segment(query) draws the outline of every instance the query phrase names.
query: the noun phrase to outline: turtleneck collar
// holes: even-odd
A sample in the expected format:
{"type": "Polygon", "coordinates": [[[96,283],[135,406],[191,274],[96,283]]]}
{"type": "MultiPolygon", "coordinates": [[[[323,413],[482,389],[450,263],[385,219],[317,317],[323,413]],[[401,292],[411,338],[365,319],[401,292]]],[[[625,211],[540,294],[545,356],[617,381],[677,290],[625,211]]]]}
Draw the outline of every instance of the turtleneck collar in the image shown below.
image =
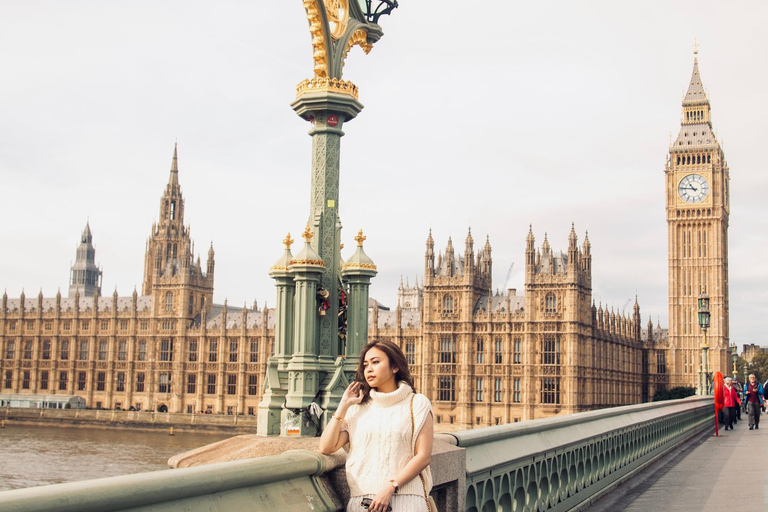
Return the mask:
{"type": "Polygon", "coordinates": [[[400,381],[398,387],[395,391],[388,393],[379,392],[371,388],[370,395],[373,405],[379,407],[389,407],[402,401],[409,397],[413,392],[412,388],[404,381],[400,381]]]}

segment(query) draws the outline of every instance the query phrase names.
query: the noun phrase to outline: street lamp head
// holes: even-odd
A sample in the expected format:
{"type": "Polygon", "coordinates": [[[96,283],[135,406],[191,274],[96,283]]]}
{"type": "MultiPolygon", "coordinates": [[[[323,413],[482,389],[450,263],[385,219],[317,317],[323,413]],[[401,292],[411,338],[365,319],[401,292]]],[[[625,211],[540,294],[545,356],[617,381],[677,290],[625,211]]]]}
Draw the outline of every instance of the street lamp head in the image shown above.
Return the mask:
{"type": "Polygon", "coordinates": [[[366,19],[370,22],[378,24],[379,17],[383,15],[389,15],[394,9],[398,7],[398,3],[397,0],[358,0],[360,6],[366,19]]]}
{"type": "Polygon", "coordinates": [[[709,328],[710,326],[710,315],[709,311],[701,311],[701,309],[698,313],[698,321],[701,328],[705,330],[709,328]]]}
{"type": "Polygon", "coordinates": [[[704,330],[708,329],[710,325],[709,298],[706,292],[702,292],[698,298],[698,304],[699,308],[698,315],[698,319],[700,327],[704,330]]]}
{"type": "Polygon", "coordinates": [[[698,298],[698,305],[699,311],[709,311],[710,300],[708,295],[707,293],[702,291],[698,298]]]}

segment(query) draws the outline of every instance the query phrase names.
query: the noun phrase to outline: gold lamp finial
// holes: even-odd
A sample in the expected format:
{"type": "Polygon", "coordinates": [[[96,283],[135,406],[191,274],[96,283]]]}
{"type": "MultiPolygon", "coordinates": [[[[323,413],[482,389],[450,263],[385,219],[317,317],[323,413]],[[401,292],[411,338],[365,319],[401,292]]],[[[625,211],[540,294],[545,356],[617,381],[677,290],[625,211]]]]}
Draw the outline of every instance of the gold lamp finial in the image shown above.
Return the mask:
{"type": "Polygon", "coordinates": [[[698,53],[698,44],[696,36],[694,39],[694,55],[696,56],[698,53]]]}
{"type": "Polygon", "coordinates": [[[284,244],[286,249],[289,250],[290,250],[291,246],[294,242],[294,241],[291,237],[290,232],[289,232],[286,237],[283,241],[283,245],[284,244]]]}
{"type": "Polygon", "coordinates": [[[313,236],[313,234],[310,230],[309,225],[307,225],[302,235],[306,243],[310,242],[313,236]]]}
{"type": "Polygon", "coordinates": [[[367,237],[364,236],[363,233],[362,229],[360,229],[357,235],[354,239],[358,242],[358,247],[362,247],[363,245],[363,241],[365,241],[367,237]]]}

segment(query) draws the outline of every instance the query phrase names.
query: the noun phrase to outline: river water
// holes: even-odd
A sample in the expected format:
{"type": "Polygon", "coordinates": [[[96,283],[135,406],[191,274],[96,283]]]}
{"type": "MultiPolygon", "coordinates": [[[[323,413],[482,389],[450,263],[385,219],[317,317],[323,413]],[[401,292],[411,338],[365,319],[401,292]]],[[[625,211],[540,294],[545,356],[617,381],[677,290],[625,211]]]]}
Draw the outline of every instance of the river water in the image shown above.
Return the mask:
{"type": "Polygon", "coordinates": [[[167,460],[175,454],[231,437],[231,434],[214,434],[177,432],[171,437],[168,431],[141,431],[109,429],[59,427],[17,426],[5,425],[0,431],[0,490],[5,490],[167,469],[167,460]]]}

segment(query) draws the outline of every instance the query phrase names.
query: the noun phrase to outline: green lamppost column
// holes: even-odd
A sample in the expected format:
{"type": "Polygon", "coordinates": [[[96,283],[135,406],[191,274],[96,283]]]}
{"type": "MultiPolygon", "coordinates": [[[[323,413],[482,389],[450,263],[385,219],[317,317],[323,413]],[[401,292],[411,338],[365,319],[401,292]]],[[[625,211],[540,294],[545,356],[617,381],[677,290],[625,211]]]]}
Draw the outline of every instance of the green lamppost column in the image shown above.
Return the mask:
{"type": "Polygon", "coordinates": [[[353,83],[342,78],[346,58],[353,47],[358,46],[367,54],[383,34],[377,20],[397,7],[397,0],[301,0],[306,12],[311,38],[314,75],[298,84],[295,99],[291,106],[300,117],[309,122],[312,141],[310,208],[304,248],[289,264],[287,273],[274,271],[270,274],[278,281],[277,318],[288,322],[289,314],[282,315],[280,309],[292,307],[292,328],[278,335],[285,344],[284,360],[277,356],[268,373],[264,391],[271,397],[260,404],[258,429],[261,435],[314,435],[322,417],[318,419],[319,409],[337,403],[348,383],[343,356],[356,357],[343,347],[346,330],[343,299],[347,285],[342,276],[340,247],[341,225],[339,216],[340,146],[344,123],[354,119],[364,107],[358,100],[358,89],[353,83]],[[280,294],[290,295],[287,280],[294,280],[293,306],[280,300],[280,294]],[[286,397],[280,413],[280,424],[276,424],[276,398],[286,397]]]}
{"type": "Polygon", "coordinates": [[[355,238],[357,245],[356,251],[344,265],[342,271],[342,275],[348,284],[347,335],[345,370],[348,380],[352,382],[357,366],[357,358],[368,341],[368,309],[369,289],[371,280],[377,273],[377,268],[373,261],[366,255],[363,249],[363,242],[366,238],[361,229],[355,238]]]}
{"type": "Polygon", "coordinates": [[[303,234],[305,242],[303,249],[289,263],[288,269],[293,274],[295,284],[292,356],[287,366],[289,384],[282,416],[281,435],[291,435],[314,436],[317,432],[317,426],[302,415],[309,414],[308,408],[317,394],[320,382],[320,373],[323,369],[319,361],[317,342],[318,336],[317,293],[325,265],[323,261],[312,247],[310,242],[313,236],[308,226],[303,234]]]}
{"type": "Polygon", "coordinates": [[[699,308],[698,315],[698,321],[703,333],[703,342],[701,348],[701,360],[700,389],[699,394],[704,395],[710,394],[710,380],[708,362],[708,352],[709,348],[706,337],[707,331],[710,325],[709,296],[703,290],[698,299],[698,304],[699,308]]]}
{"type": "MultiPolygon", "coordinates": [[[[266,372],[265,389],[262,400],[259,405],[257,432],[262,435],[279,435],[280,431],[282,407],[288,390],[280,386],[280,372],[286,372],[288,363],[293,353],[293,335],[295,282],[294,277],[289,271],[288,267],[293,257],[289,248],[293,242],[289,233],[283,242],[285,246],[284,254],[280,257],[270,269],[269,276],[276,280],[277,296],[277,302],[275,318],[275,354],[268,359],[266,372]]],[[[265,315],[263,321],[267,320],[265,315]]]]}

